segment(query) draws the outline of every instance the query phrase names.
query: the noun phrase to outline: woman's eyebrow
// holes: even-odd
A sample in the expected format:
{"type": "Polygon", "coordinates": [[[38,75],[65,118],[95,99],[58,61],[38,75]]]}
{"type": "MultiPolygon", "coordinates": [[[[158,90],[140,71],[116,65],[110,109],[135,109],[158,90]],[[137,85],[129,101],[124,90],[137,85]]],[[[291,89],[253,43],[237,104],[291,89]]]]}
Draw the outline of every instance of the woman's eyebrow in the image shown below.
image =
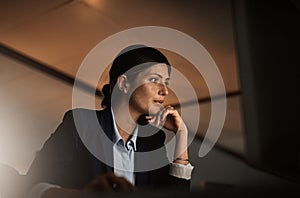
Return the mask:
{"type": "MultiPolygon", "coordinates": [[[[149,75],[156,75],[162,79],[163,79],[163,76],[161,74],[155,73],[149,73],[149,75]]],[[[166,80],[170,80],[170,77],[169,77],[167,78],[166,79],[166,80]]]]}

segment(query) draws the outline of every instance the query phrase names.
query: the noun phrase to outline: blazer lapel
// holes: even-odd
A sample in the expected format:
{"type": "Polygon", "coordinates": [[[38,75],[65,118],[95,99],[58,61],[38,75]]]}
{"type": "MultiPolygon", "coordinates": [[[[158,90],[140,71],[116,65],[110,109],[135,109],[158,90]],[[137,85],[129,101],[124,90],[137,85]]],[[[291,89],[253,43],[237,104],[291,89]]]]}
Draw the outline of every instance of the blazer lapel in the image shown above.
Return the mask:
{"type": "MultiPolygon", "coordinates": [[[[158,128],[150,126],[151,125],[148,125],[144,126],[139,126],[138,137],[137,136],[136,146],[137,150],[134,158],[135,160],[135,165],[134,163],[135,170],[142,170],[144,166],[145,168],[145,163],[149,165],[149,164],[154,162],[152,160],[157,160],[155,159],[145,159],[143,154],[141,153],[145,152],[145,155],[149,155],[148,151],[149,152],[161,147],[163,145],[159,143],[163,137],[162,138],[159,134],[163,132],[158,129],[158,128]]],[[[136,171],[135,184],[138,188],[152,187],[152,175],[154,171],[150,170],[148,171],[138,172],[136,171]]],[[[163,139],[162,143],[165,140],[163,139]]]]}
{"type": "MultiPolygon", "coordinates": [[[[150,177],[149,172],[135,172],[135,186],[139,188],[142,188],[148,186],[150,182],[150,177]]],[[[137,148],[136,152],[144,152],[148,149],[146,144],[147,142],[142,138],[138,136],[137,139],[136,144],[136,148],[137,148]]],[[[136,154],[135,157],[134,166],[135,168],[141,166],[141,161],[136,158],[136,154]]]]}
{"type": "Polygon", "coordinates": [[[108,107],[107,109],[101,111],[97,111],[97,114],[99,122],[102,128],[101,135],[101,141],[102,149],[105,161],[101,163],[106,164],[106,168],[107,172],[112,172],[113,170],[113,163],[114,165],[113,156],[113,122],[112,118],[111,111],[108,107]]]}

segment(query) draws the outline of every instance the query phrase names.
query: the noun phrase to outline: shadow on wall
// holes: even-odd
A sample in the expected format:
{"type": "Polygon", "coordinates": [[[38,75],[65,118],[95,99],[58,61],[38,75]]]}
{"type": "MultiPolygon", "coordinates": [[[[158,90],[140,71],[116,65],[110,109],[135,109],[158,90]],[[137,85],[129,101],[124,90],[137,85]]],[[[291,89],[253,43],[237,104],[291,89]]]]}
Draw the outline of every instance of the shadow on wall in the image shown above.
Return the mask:
{"type": "Polygon", "coordinates": [[[23,197],[22,194],[24,186],[24,182],[23,182],[25,177],[22,175],[15,169],[7,165],[0,163],[0,198],[10,198],[23,197]]]}

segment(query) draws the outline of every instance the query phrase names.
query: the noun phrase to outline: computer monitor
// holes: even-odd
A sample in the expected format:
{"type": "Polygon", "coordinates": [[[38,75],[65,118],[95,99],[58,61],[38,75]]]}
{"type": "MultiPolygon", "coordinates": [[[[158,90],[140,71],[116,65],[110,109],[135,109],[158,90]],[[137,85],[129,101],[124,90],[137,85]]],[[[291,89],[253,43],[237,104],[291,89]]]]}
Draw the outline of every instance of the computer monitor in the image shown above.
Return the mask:
{"type": "Polygon", "coordinates": [[[233,8],[233,15],[238,61],[240,76],[243,114],[245,130],[246,152],[246,159],[248,163],[258,168],[294,181],[299,182],[300,174],[300,95],[300,29],[300,17],[299,2],[290,0],[272,1],[248,0],[250,1],[236,0],[232,2],[233,8]]]}

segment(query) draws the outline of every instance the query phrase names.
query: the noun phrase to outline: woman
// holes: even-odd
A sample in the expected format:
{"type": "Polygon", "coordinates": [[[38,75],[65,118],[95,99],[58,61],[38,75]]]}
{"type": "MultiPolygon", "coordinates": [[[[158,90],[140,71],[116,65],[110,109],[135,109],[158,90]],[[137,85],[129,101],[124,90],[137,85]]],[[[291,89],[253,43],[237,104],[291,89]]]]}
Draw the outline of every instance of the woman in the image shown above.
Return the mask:
{"type": "Polygon", "coordinates": [[[30,196],[42,197],[70,196],[88,192],[122,190],[128,190],[170,187],[189,189],[191,173],[193,168],[188,160],[187,142],[188,130],[177,110],[170,106],[163,106],[165,98],[168,94],[168,82],[170,78],[171,67],[165,56],[156,49],[145,46],[136,45],[125,48],[114,60],[109,73],[110,83],[103,87],[104,98],[101,105],[106,108],[95,113],[104,133],[112,143],[112,145],[104,143],[102,139],[97,140],[97,145],[102,145],[102,151],[109,158],[104,162],[98,159],[85,146],[77,132],[90,135],[93,128],[89,118],[96,111],[83,109],[78,109],[67,112],[61,124],[55,132],[47,141],[32,164],[27,174],[30,182],[30,196]],[[174,162],[169,164],[164,147],[165,134],[160,128],[162,127],[176,133],[176,145],[174,162]],[[74,121],[74,112],[83,119],[74,121]],[[147,153],[152,153],[152,151],[160,154],[148,157],[147,153]],[[76,127],[75,122],[80,122],[81,127],[76,127]],[[157,168],[144,168],[152,165],[157,168]]]}

